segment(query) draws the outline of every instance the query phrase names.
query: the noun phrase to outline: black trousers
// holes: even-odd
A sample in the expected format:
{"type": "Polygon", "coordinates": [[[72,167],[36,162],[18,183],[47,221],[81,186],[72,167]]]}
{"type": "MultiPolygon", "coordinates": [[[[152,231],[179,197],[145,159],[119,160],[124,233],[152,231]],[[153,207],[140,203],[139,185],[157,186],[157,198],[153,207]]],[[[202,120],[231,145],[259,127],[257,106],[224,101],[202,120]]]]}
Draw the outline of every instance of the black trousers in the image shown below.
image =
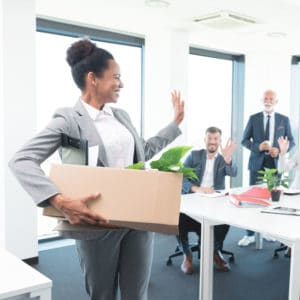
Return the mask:
{"type": "MultiPolygon", "coordinates": [[[[182,213],[180,213],[179,222],[179,234],[177,237],[178,242],[183,251],[186,255],[190,255],[191,253],[190,247],[189,244],[188,233],[191,232],[195,232],[198,236],[200,239],[201,231],[201,223],[198,222],[194,220],[188,216],[182,213]]],[[[215,244],[214,246],[215,250],[219,250],[223,248],[223,243],[227,234],[229,229],[229,225],[218,225],[214,226],[214,240],[215,244]]]]}

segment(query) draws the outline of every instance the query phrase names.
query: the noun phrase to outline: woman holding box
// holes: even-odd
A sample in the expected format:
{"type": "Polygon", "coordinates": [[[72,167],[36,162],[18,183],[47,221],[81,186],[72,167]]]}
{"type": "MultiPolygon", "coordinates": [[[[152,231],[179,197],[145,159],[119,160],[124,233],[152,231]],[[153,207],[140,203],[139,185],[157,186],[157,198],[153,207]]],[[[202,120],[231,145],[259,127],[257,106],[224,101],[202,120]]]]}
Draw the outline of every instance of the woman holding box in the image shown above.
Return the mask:
{"type": "MultiPolygon", "coordinates": [[[[122,85],[119,66],[110,53],[86,39],[82,39],[72,44],[67,51],[67,61],[71,68],[73,79],[81,91],[81,96],[73,108],[66,108],[58,109],[49,124],[39,133],[16,153],[9,163],[11,169],[24,188],[31,196],[37,205],[43,207],[50,205],[61,211],[71,224],[90,224],[95,225],[109,222],[107,217],[93,212],[86,205],[87,201],[97,198],[101,192],[78,199],[71,199],[60,193],[60,191],[42,171],[40,164],[61,146],[61,135],[64,134],[79,140],[87,140],[90,147],[98,145],[99,149],[98,160],[98,166],[123,168],[137,161],[147,161],[175,139],[181,132],[178,127],[184,117],[184,104],[178,91],[172,92],[172,99],[175,115],[174,120],[154,137],[146,141],[140,138],[133,126],[127,113],[123,110],[111,107],[107,104],[117,102],[122,85]]],[[[64,236],[75,238],[81,267],[84,273],[86,289],[91,299],[96,300],[111,300],[116,299],[116,292],[119,285],[122,300],[136,300],[147,299],[147,291],[151,269],[153,238],[153,233],[135,230],[125,229],[115,230],[107,229],[85,233],[75,232],[63,232],[64,236]]]]}

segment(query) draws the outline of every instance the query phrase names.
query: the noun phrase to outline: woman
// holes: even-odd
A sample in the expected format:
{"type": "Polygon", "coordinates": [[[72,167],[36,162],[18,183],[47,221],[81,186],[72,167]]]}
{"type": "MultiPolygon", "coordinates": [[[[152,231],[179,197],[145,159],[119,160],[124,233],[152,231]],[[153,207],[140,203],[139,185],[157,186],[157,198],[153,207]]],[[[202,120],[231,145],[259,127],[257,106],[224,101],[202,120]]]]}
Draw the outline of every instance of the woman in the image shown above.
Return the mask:
{"type": "Polygon", "coordinates": [[[278,163],[278,169],[279,173],[295,170],[295,177],[290,186],[290,189],[295,189],[300,190],[300,151],[296,152],[290,159],[287,159],[286,154],[289,148],[289,141],[287,137],[283,138],[284,137],[280,137],[278,138],[278,142],[280,149],[280,151],[278,163]]]}
{"type": "MultiPolygon", "coordinates": [[[[88,40],[83,39],[74,43],[67,51],[67,61],[71,68],[73,79],[81,91],[81,97],[73,108],[65,108],[57,110],[53,118],[48,125],[21,149],[15,155],[10,162],[10,166],[15,175],[34,200],[38,206],[44,206],[51,205],[62,212],[71,224],[79,224],[86,223],[94,225],[108,222],[107,217],[91,212],[85,203],[98,197],[100,193],[77,199],[70,199],[60,193],[58,189],[44,174],[39,165],[61,146],[61,135],[65,134],[74,138],[88,140],[89,147],[99,145],[98,165],[103,166],[123,168],[135,162],[148,160],[176,138],[181,133],[178,127],[184,116],[184,106],[179,92],[173,91],[172,99],[175,115],[174,120],[154,137],[146,141],[139,138],[126,112],[120,109],[112,108],[107,104],[117,102],[123,84],[121,80],[119,67],[111,54],[88,40]]],[[[122,299],[135,300],[146,299],[152,259],[153,233],[127,229],[121,230],[102,230],[85,233],[73,232],[63,235],[75,238],[80,262],[84,274],[86,289],[92,300],[107,300],[114,299],[119,285],[122,299]]]]}

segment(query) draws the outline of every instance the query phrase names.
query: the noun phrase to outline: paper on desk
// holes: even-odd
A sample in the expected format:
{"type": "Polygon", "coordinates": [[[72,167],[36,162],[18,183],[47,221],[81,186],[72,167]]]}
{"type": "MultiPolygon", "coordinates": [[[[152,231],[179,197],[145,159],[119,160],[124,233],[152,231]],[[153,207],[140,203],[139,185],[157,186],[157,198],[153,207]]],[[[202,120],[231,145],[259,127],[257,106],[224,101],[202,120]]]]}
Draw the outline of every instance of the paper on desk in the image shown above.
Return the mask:
{"type": "Polygon", "coordinates": [[[199,192],[199,194],[209,198],[223,197],[224,196],[229,195],[229,192],[225,190],[219,190],[217,191],[213,192],[215,193],[205,193],[199,192]]]}

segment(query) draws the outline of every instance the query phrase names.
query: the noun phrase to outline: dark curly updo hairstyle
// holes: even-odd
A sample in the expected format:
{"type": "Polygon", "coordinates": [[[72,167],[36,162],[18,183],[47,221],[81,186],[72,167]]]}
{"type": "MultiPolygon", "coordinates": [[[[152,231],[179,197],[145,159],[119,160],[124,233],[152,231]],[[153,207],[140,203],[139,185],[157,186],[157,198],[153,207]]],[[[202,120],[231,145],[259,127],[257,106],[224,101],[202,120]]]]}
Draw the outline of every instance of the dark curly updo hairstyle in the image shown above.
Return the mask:
{"type": "Polygon", "coordinates": [[[102,76],[104,70],[108,68],[108,61],[115,58],[107,51],[103,49],[96,46],[96,44],[87,39],[82,39],[75,42],[69,47],[67,51],[67,55],[66,59],[71,68],[72,75],[75,82],[78,87],[83,91],[85,87],[85,75],[89,72],[94,72],[98,77],[102,76]]]}

